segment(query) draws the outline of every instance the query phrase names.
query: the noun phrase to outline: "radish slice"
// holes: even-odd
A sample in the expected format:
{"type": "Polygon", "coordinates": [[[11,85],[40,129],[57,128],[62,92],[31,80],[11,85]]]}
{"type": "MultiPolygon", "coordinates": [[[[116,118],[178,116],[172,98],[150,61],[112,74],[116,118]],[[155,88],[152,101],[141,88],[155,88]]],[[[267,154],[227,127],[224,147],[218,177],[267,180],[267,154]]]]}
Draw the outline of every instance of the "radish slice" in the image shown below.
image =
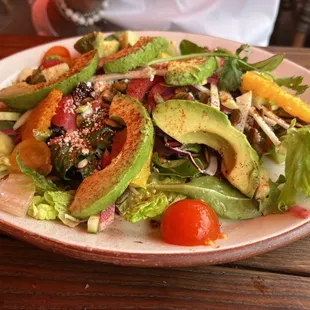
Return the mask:
{"type": "Polygon", "coordinates": [[[22,217],[26,215],[27,211],[35,192],[35,187],[31,177],[27,176],[23,174],[11,174],[5,179],[0,181],[0,210],[4,211],[11,214],[22,217]]]}
{"type": "Polygon", "coordinates": [[[13,130],[16,130],[22,126],[27,120],[31,114],[33,110],[33,109],[26,111],[16,122],[13,127],[13,130]]]}
{"type": "Polygon", "coordinates": [[[211,107],[213,107],[217,109],[218,110],[220,110],[220,103],[218,87],[214,84],[210,84],[211,101],[211,107]]]}
{"type": "Polygon", "coordinates": [[[105,229],[111,224],[112,224],[114,220],[115,208],[115,204],[112,204],[105,209],[105,210],[100,213],[99,226],[99,231],[103,231],[105,229]]]}
{"type": "Polygon", "coordinates": [[[306,219],[310,217],[310,211],[306,209],[299,206],[293,206],[288,209],[288,212],[290,212],[303,219],[306,219]]]}
{"type": "Polygon", "coordinates": [[[280,140],[277,137],[272,130],[267,124],[264,120],[258,113],[253,106],[250,110],[249,114],[254,118],[257,123],[265,133],[270,139],[275,146],[277,146],[281,144],[280,140]]]}
{"type": "Polygon", "coordinates": [[[247,119],[252,102],[252,92],[250,91],[236,98],[236,103],[240,110],[241,114],[240,121],[235,126],[236,129],[242,132],[244,131],[244,129],[247,119]]]}

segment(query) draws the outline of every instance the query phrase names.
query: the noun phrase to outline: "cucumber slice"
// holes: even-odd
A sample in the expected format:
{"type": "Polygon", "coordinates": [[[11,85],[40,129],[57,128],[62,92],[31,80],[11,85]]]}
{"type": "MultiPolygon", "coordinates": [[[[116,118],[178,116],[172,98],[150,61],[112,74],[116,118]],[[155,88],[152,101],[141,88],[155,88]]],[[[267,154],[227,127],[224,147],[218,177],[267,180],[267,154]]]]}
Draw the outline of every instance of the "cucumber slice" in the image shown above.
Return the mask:
{"type": "Polygon", "coordinates": [[[21,113],[13,112],[0,112],[0,121],[17,121],[21,115],[21,113]]]}
{"type": "Polygon", "coordinates": [[[96,234],[98,232],[99,228],[99,224],[100,216],[98,215],[94,215],[90,216],[87,222],[87,229],[88,233],[92,233],[96,234]]]}

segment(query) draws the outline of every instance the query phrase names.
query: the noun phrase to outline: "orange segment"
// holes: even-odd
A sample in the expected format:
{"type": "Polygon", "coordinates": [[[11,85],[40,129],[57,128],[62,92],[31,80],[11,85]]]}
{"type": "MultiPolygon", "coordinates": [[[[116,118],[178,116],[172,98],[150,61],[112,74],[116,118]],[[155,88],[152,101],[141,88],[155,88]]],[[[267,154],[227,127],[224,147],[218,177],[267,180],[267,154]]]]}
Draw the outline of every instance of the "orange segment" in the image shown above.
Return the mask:
{"type": "Polygon", "coordinates": [[[274,82],[267,79],[257,73],[252,71],[249,71],[244,74],[242,78],[241,89],[242,93],[249,91],[252,91],[254,95],[258,97],[263,98],[277,105],[287,112],[293,116],[298,118],[302,120],[307,123],[310,123],[310,106],[299,98],[291,94],[287,91],[279,86],[274,82]]]}
{"type": "Polygon", "coordinates": [[[35,170],[39,173],[43,175],[48,175],[52,168],[51,161],[51,153],[49,148],[43,141],[39,141],[32,139],[27,139],[18,144],[14,149],[10,156],[10,160],[11,166],[10,168],[12,172],[19,172],[20,170],[18,165],[16,159],[17,154],[20,154],[20,159],[26,166],[35,170]]]}
{"type": "Polygon", "coordinates": [[[61,91],[57,90],[52,90],[46,98],[40,102],[38,106],[34,109],[24,126],[21,133],[22,140],[34,138],[33,133],[34,129],[40,132],[46,132],[51,125],[51,120],[54,115],[59,102],[63,95],[61,91]]]}

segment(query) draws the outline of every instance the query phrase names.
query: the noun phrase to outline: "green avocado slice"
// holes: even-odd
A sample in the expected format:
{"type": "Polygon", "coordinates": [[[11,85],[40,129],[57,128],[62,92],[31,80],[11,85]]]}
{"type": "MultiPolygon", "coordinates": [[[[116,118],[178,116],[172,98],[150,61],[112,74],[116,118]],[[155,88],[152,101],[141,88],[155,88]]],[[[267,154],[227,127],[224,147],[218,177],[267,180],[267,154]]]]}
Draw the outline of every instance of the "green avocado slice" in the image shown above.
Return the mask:
{"type": "Polygon", "coordinates": [[[105,73],[124,73],[128,71],[136,68],[145,66],[152,60],[156,58],[159,53],[164,52],[168,49],[169,43],[165,38],[161,37],[141,37],[137,43],[131,47],[121,50],[117,53],[107,57],[101,58],[99,62],[99,66],[103,66],[105,73]]]}
{"type": "Polygon", "coordinates": [[[146,110],[140,102],[130,97],[119,94],[114,97],[111,105],[109,114],[112,119],[125,123],[127,127],[127,139],[119,155],[113,160],[111,164],[104,169],[95,173],[83,180],[77,190],[74,200],[69,208],[73,216],[80,218],[86,218],[92,215],[97,214],[116,201],[117,198],[123,193],[130,183],[139,173],[148,159],[153,147],[154,135],[154,131],[152,122],[146,110]]]}
{"type": "Polygon", "coordinates": [[[230,123],[226,115],[214,108],[198,102],[183,100],[170,100],[158,105],[153,112],[153,120],[158,127],[170,136],[182,143],[197,143],[207,145],[219,152],[223,159],[221,169],[229,182],[247,196],[251,198],[253,197],[260,183],[260,173],[259,158],[256,152],[251,146],[243,133],[235,129],[230,123]]]}
{"type": "Polygon", "coordinates": [[[214,73],[217,68],[217,62],[215,57],[210,57],[206,58],[204,57],[198,57],[185,60],[172,61],[168,62],[167,72],[164,77],[166,83],[172,85],[180,86],[198,84],[202,85],[206,83],[206,79],[214,73]]]}
{"type": "Polygon", "coordinates": [[[88,80],[95,73],[98,61],[98,56],[96,51],[90,51],[76,59],[74,64],[71,69],[64,74],[55,81],[47,82],[31,85],[24,82],[15,84],[0,90],[0,100],[12,108],[19,111],[23,111],[34,108],[37,104],[47,96],[52,89],[57,89],[66,94],[70,93],[75,88],[79,82],[88,80]]]}
{"type": "Polygon", "coordinates": [[[83,54],[91,50],[97,50],[99,57],[103,57],[108,56],[115,53],[119,50],[120,46],[120,42],[117,40],[105,40],[104,37],[103,33],[99,32],[91,32],[93,33],[86,34],[75,43],[74,46],[75,49],[82,54],[83,54]]]}

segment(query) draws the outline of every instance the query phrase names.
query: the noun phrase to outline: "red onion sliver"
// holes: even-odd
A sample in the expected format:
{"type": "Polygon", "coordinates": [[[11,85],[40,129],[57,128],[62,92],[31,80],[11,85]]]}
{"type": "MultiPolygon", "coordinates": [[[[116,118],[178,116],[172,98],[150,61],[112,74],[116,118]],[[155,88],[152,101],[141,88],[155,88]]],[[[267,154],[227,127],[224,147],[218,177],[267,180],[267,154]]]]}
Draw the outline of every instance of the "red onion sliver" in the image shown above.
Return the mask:
{"type": "Polygon", "coordinates": [[[18,133],[16,130],[10,129],[5,129],[0,131],[2,131],[2,132],[10,136],[14,136],[19,134],[18,133]]]}

